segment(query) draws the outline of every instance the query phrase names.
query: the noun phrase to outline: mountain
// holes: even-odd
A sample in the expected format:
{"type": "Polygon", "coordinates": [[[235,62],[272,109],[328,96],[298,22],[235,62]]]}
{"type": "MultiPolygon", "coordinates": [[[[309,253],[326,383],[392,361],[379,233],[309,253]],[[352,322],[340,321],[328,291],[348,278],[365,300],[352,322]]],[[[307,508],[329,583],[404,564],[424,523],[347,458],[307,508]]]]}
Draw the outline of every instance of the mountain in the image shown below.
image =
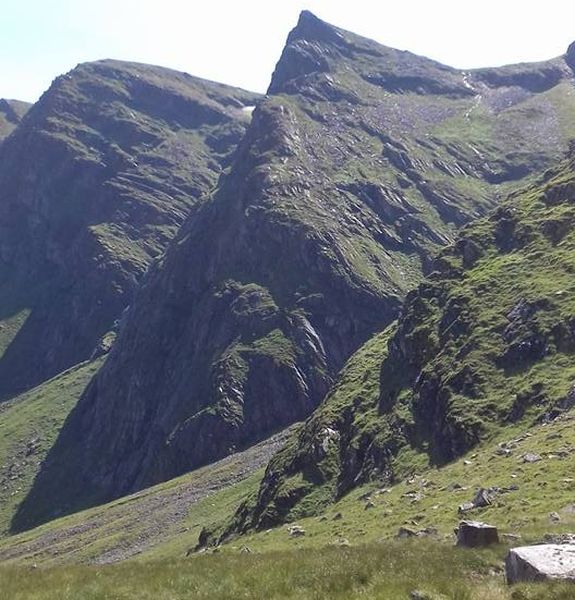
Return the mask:
{"type": "Polygon", "coordinates": [[[121,316],[151,260],[160,255],[200,198],[212,189],[239,142],[250,119],[249,107],[257,101],[258,95],[162,68],[109,60],[85,64],[58,78],[0,147],[0,387],[0,397],[11,397],[98,353],[106,352],[121,316]]]}
{"type": "MultiPolygon", "coordinates": [[[[575,270],[575,148],[564,165],[546,172],[537,184],[514,194],[488,216],[463,229],[455,244],[439,253],[430,276],[414,291],[409,293],[397,323],[368,342],[350,359],[325,402],[270,463],[257,494],[241,507],[227,528],[227,534],[265,528],[308,514],[314,514],[356,486],[374,480],[390,486],[420,470],[435,478],[436,468],[455,460],[484,440],[499,436],[498,456],[509,457],[522,439],[527,452],[534,426],[551,423],[575,405],[575,335],[573,274],[575,270]]],[[[572,451],[562,441],[560,456],[569,460],[572,451]]]]}
{"type": "Polygon", "coordinates": [[[15,129],[31,106],[29,103],[16,100],[0,99],[0,141],[6,137],[15,129]]]}
{"type": "Polygon", "coordinates": [[[542,63],[462,72],[407,52],[393,50],[334,27],[305,11],[288,39],[265,98],[258,105],[229,171],[223,174],[215,191],[184,224],[165,256],[152,265],[120,323],[117,342],[65,425],[13,526],[18,530],[60,514],[105,501],[186,472],[254,443],[293,422],[307,417],[325,396],[347,358],[398,316],[403,298],[432,267],[432,253],[453,240],[456,229],[499,203],[501,199],[559,160],[575,133],[572,54],[542,63]]]}

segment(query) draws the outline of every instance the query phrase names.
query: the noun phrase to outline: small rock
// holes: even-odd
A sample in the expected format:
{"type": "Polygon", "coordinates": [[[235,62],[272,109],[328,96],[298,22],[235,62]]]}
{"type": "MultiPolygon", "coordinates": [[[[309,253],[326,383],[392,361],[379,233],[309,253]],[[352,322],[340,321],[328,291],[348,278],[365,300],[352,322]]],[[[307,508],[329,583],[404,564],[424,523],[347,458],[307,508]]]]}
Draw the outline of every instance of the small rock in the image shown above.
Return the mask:
{"type": "Polygon", "coordinates": [[[498,531],[496,527],[485,523],[474,521],[462,521],[459,526],[457,533],[457,545],[468,547],[480,547],[485,546],[499,542],[498,531]]]}
{"type": "Polygon", "coordinates": [[[370,509],[375,508],[376,505],[375,504],[373,501],[368,501],[370,502],[367,502],[364,508],[366,510],[370,509]]]}
{"type": "Polygon", "coordinates": [[[335,541],[335,545],[345,547],[350,547],[351,545],[348,539],[344,538],[340,538],[335,541]]]}
{"type": "Polygon", "coordinates": [[[575,582],[575,545],[564,545],[548,544],[546,545],[528,546],[511,549],[508,554],[505,562],[507,582],[511,584],[523,582],[554,580],[562,580],[575,582]]]}
{"type": "Polygon", "coordinates": [[[561,519],[560,515],[556,512],[552,512],[550,513],[549,514],[549,519],[553,522],[560,522],[561,520],[561,519]]]}
{"type": "Polygon", "coordinates": [[[459,504],[458,511],[459,513],[463,513],[467,512],[476,508],[473,502],[466,502],[460,505],[459,504]]]}
{"type": "Polygon", "coordinates": [[[417,590],[415,590],[410,593],[410,600],[435,600],[435,597],[431,594],[423,591],[417,590]]]}
{"type": "Polygon", "coordinates": [[[460,484],[457,482],[453,482],[446,487],[446,490],[449,491],[461,490],[462,488],[461,484],[460,484]]]}
{"type": "Polygon", "coordinates": [[[486,489],[481,487],[477,492],[472,502],[475,507],[483,507],[491,505],[495,497],[495,492],[492,488],[486,489]]]}
{"type": "Polygon", "coordinates": [[[542,460],[542,458],[540,455],[533,453],[525,453],[521,458],[524,463],[534,463],[538,462],[542,460]]]}
{"type": "Polygon", "coordinates": [[[400,527],[395,537],[399,539],[415,537],[417,536],[417,531],[413,529],[405,527],[400,527]]]}
{"type": "Polygon", "coordinates": [[[416,532],[417,537],[437,536],[438,532],[437,528],[433,527],[427,527],[425,528],[420,530],[416,532]]]}

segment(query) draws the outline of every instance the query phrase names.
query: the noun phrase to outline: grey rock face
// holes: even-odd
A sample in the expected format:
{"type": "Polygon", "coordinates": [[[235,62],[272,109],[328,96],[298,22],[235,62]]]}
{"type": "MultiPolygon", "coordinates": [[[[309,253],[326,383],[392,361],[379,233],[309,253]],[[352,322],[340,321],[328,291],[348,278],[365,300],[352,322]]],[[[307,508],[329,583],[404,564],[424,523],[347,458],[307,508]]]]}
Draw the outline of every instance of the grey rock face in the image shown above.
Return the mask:
{"type": "Polygon", "coordinates": [[[510,584],[525,582],[556,580],[563,580],[575,583],[575,544],[548,544],[544,545],[528,546],[511,549],[507,555],[505,564],[507,581],[510,584]]]}

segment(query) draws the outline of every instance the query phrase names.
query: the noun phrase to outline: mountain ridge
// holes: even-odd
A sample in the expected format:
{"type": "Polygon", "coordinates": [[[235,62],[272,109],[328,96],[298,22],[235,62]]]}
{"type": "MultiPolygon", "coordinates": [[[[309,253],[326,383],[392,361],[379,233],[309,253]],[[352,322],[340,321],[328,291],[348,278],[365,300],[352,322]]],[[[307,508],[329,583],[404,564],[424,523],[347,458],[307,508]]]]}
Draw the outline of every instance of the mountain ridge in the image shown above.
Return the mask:
{"type": "Polygon", "coordinates": [[[225,168],[250,117],[242,108],[257,101],[258,95],[158,67],[108,60],[82,64],[58,79],[28,113],[25,119],[0,148],[0,270],[4,275],[0,291],[1,319],[15,324],[4,337],[5,350],[0,358],[0,396],[6,397],[22,391],[91,356],[104,336],[113,331],[149,263],[161,253],[197,201],[214,185],[221,169],[225,168]]]}

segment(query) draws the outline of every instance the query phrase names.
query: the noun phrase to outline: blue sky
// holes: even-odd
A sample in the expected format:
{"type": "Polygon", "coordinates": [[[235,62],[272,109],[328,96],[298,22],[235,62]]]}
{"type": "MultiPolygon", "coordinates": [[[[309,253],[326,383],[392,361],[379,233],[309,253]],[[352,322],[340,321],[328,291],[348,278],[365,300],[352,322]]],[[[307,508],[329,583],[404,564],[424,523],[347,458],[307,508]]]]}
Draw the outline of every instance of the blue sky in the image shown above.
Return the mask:
{"type": "Polygon", "coordinates": [[[450,65],[465,68],[492,66],[515,62],[541,60],[562,54],[575,38],[575,6],[568,0],[548,0],[541,2],[510,0],[484,0],[477,2],[446,0],[318,0],[246,1],[142,0],[27,0],[0,0],[0,97],[33,101],[47,88],[54,77],[73,68],[77,63],[102,58],[114,58],[158,64],[189,72],[195,75],[259,91],[264,91],[289,31],[294,25],[301,10],[307,8],[325,20],[388,45],[425,55],[450,65]]]}

